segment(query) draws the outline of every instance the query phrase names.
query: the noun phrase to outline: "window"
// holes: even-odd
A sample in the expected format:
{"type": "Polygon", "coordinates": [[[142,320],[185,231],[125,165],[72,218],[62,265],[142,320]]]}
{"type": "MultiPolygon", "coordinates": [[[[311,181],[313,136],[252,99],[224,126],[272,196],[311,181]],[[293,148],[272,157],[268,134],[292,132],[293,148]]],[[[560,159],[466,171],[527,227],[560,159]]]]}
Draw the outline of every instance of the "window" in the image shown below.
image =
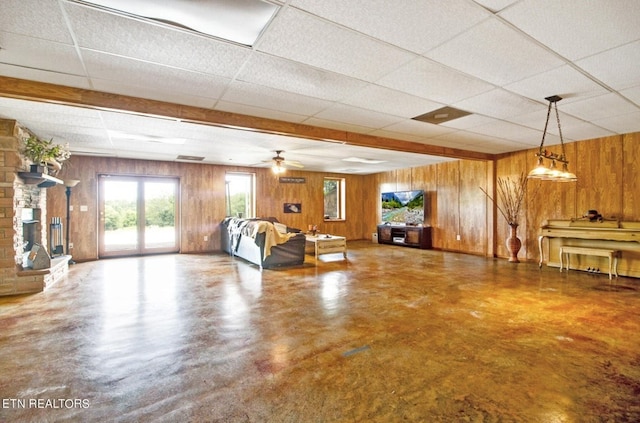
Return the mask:
{"type": "Polygon", "coordinates": [[[226,174],[225,182],[226,186],[226,198],[227,216],[247,218],[251,218],[255,217],[255,174],[251,173],[236,173],[230,172],[226,174]]]}
{"type": "Polygon", "coordinates": [[[324,197],[324,220],[345,220],[345,178],[325,178],[324,181],[323,191],[324,197]]]}

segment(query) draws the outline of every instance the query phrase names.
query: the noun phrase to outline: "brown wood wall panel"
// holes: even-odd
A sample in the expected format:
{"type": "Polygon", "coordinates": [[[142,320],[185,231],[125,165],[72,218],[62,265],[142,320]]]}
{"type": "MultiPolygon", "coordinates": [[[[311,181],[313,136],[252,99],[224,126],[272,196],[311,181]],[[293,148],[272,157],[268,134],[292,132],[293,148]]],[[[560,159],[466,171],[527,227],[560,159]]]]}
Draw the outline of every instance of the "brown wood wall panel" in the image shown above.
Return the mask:
{"type": "Polygon", "coordinates": [[[437,174],[435,166],[423,166],[423,167],[412,168],[412,181],[414,181],[414,185],[411,189],[422,189],[425,193],[425,225],[435,226],[436,222],[437,206],[437,174]]]}
{"type": "MultiPolygon", "coordinates": [[[[106,173],[175,176],[181,179],[182,231],[182,252],[206,252],[219,250],[219,223],[226,214],[224,198],[224,174],[231,170],[256,172],[257,178],[258,200],[258,215],[276,217],[291,226],[305,229],[308,224],[317,223],[321,230],[346,236],[349,240],[370,238],[380,220],[379,192],[406,189],[423,189],[428,194],[427,221],[433,228],[433,248],[504,257],[508,256],[504,243],[508,235],[508,228],[501,216],[494,215],[491,203],[483,198],[478,186],[485,186],[489,192],[494,192],[494,167],[496,177],[515,176],[534,167],[537,148],[502,156],[494,162],[460,160],[434,165],[368,175],[332,175],[345,177],[347,182],[347,221],[323,223],[322,179],[326,174],[291,170],[287,175],[306,177],[306,184],[281,184],[269,169],[240,168],[183,163],[175,163],[74,156],[59,175],[61,179],[81,179],[81,183],[73,189],[71,238],[74,243],[74,257],[80,260],[97,258],[97,173],[106,173]],[[301,202],[302,214],[291,214],[283,212],[283,202],[301,202]],[[79,212],[79,205],[88,205],[88,212],[79,212]],[[204,234],[211,235],[208,243],[203,240],[204,234]],[[461,241],[456,241],[456,234],[461,234],[461,241]]],[[[581,216],[587,209],[596,208],[607,216],[615,214],[625,221],[640,221],[638,174],[640,170],[640,133],[566,144],[570,170],[578,175],[578,183],[560,183],[544,181],[531,181],[523,210],[525,215],[518,232],[523,244],[519,259],[538,260],[537,238],[540,226],[548,219],[569,219],[581,216]]],[[[48,188],[48,216],[66,217],[66,200],[63,187],[48,188]]]]}
{"type": "Polygon", "coordinates": [[[577,155],[580,159],[577,163],[576,172],[578,176],[577,189],[577,200],[576,204],[578,216],[582,216],[587,211],[593,209],[597,210],[604,216],[608,218],[619,218],[623,215],[622,206],[622,200],[623,170],[621,164],[623,159],[622,136],[605,137],[577,143],[577,155]]]}
{"type": "MultiPolygon", "coordinates": [[[[549,219],[562,219],[566,216],[575,216],[575,203],[576,183],[564,183],[535,180],[528,180],[527,193],[523,207],[523,217],[518,230],[518,236],[521,240],[523,246],[519,254],[520,260],[538,260],[539,255],[537,238],[539,233],[539,228],[549,219]]],[[[497,161],[497,177],[503,177],[514,176],[522,171],[529,172],[536,164],[535,154],[538,148],[509,155],[497,161]]],[[[496,255],[500,257],[509,257],[505,242],[509,234],[509,227],[505,223],[503,218],[499,215],[496,230],[496,255]]],[[[570,161],[569,170],[576,172],[575,163],[570,159],[575,156],[575,144],[566,144],[565,150],[570,161]]],[[[554,146],[552,151],[559,151],[559,147],[554,146]]]]}
{"type": "Polygon", "coordinates": [[[628,134],[623,136],[623,155],[622,160],[623,166],[623,174],[622,197],[623,204],[622,208],[623,212],[622,220],[626,221],[639,219],[640,209],[640,196],[637,194],[640,193],[640,133],[628,134]]]}
{"type": "MultiPolygon", "coordinates": [[[[519,257],[535,261],[539,260],[537,240],[540,226],[550,219],[566,220],[581,217],[588,209],[595,209],[608,218],[614,217],[626,221],[640,221],[640,209],[634,199],[638,190],[638,165],[640,161],[638,143],[640,134],[636,133],[623,136],[614,136],[565,144],[570,171],[576,173],[579,181],[572,183],[562,183],[547,181],[530,181],[529,192],[524,205],[526,216],[526,231],[519,230],[519,235],[525,247],[526,256],[519,257]]],[[[527,171],[534,167],[536,161],[531,158],[536,149],[507,155],[497,160],[497,177],[503,176],[526,156],[527,171]]],[[[498,239],[506,239],[507,231],[498,224],[497,229],[498,239]]],[[[506,248],[498,246],[498,256],[507,257],[506,248]]],[[[559,151],[559,146],[552,146],[551,151],[559,151]]]]}
{"type": "Polygon", "coordinates": [[[400,169],[396,171],[397,179],[396,187],[395,191],[406,191],[414,189],[412,169],[410,167],[405,169],[400,169]]]}
{"type": "Polygon", "coordinates": [[[432,243],[434,248],[478,254],[488,254],[487,239],[493,239],[488,235],[487,218],[486,201],[478,186],[489,187],[493,166],[491,162],[460,160],[434,165],[410,168],[411,184],[407,185],[407,172],[402,171],[381,173],[377,175],[376,182],[380,188],[381,192],[406,189],[421,189],[425,191],[426,200],[425,209],[425,224],[432,226],[432,243]],[[461,234],[461,241],[457,241],[456,235],[461,234]]]}
{"type": "Polygon", "coordinates": [[[480,188],[486,186],[487,163],[479,161],[460,161],[459,174],[460,181],[459,182],[460,189],[459,196],[459,232],[461,239],[458,243],[460,250],[471,253],[487,255],[487,232],[488,234],[486,199],[480,188]]]}
{"type": "MultiPolygon", "coordinates": [[[[317,224],[321,230],[345,236],[349,239],[369,239],[376,224],[375,214],[370,211],[371,207],[378,204],[375,180],[358,175],[326,175],[346,178],[347,221],[323,223],[323,205],[322,190],[324,173],[288,171],[288,176],[301,176],[306,178],[306,184],[281,184],[278,179],[269,169],[206,165],[198,164],[73,156],[58,177],[62,179],[78,179],[82,182],[72,190],[71,204],[74,208],[70,229],[70,238],[74,245],[73,255],[76,260],[92,260],[98,257],[98,193],[97,174],[109,173],[121,175],[172,176],[180,178],[181,215],[181,252],[186,253],[220,251],[219,224],[226,215],[225,194],[225,174],[229,171],[256,172],[257,216],[273,216],[290,226],[305,229],[308,224],[317,224]],[[302,214],[283,213],[283,202],[298,202],[302,204],[302,214]],[[80,205],[87,205],[87,212],[80,212],[80,205]],[[204,240],[206,234],[210,239],[204,240]]],[[[66,199],[64,186],[48,188],[47,195],[49,216],[66,217],[66,199]]]]}
{"type": "MultiPolygon", "coordinates": [[[[496,177],[514,180],[518,179],[522,173],[527,174],[536,163],[536,158],[535,153],[539,149],[535,149],[509,155],[509,160],[499,160],[496,164],[496,177]]],[[[507,221],[497,209],[494,203],[489,204],[495,213],[495,254],[502,257],[507,257],[510,255],[506,245],[506,240],[510,235],[510,228],[507,221]]],[[[522,241],[522,247],[518,255],[522,259],[526,258],[527,252],[530,248],[537,248],[537,244],[529,244],[525,241],[531,239],[526,236],[529,229],[529,218],[527,215],[527,208],[523,207],[519,221],[518,234],[522,241]]],[[[527,196],[535,196],[536,192],[539,188],[539,182],[530,180],[527,184],[527,196]]],[[[497,190],[497,185],[493,185],[491,193],[493,199],[498,199],[497,190]]],[[[527,201],[525,197],[525,205],[527,201]]]]}
{"type": "Polygon", "coordinates": [[[393,171],[385,172],[377,174],[379,179],[378,185],[380,188],[380,193],[384,192],[388,192],[399,191],[398,178],[398,171],[393,171]]]}
{"type": "Polygon", "coordinates": [[[376,220],[374,210],[378,203],[376,189],[372,179],[365,180],[364,176],[354,175],[328,174],[315,172],[287,171],[287,177],[305,177],[305,184],[291,183],[280,183],[279,178],[266,169],[258,169],[260,176],[257,183],[257,192],[263,193],[257,202],[257,215],[262,216],[274,216],[289,226],[306,230],[309,225],[316,225],[321,232],[344,236],[351,240],[356,239],[370,239],[376,220]],[[325,177],[334,177],[345,178],[346,221],[324,221],[323,181],[325,177]],[[284,213],[284,203],[300,203],[302,207],[302,213],[284,213]]]}
{"type": "Polygon", "coordinates": [[[461,246],[461,242],[456,240],[456,235],[459,235],[460,225],[460,193],[459,186],[461,161],[454,161],[452,162],[447,162],[436,165],[438,176],[437,201],[437,224],[433,229],[433,235],[434,247],[454,251],[460,251],[461,246]]]}

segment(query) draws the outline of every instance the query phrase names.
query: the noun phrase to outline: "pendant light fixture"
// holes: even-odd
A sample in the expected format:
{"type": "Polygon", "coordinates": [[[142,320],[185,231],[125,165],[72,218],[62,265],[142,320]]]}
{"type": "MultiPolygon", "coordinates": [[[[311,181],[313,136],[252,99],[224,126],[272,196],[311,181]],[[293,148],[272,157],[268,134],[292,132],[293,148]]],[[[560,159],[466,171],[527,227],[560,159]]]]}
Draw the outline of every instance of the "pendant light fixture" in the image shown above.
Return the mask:
{"type": "Polygon", "coordinates": [[[563,99],[559,96],[556,95],[545,98],[549,103],[546,121],[539,150],[536,154],[537,160],[537,166],[528,173],[528,178],[533,179],[549,180],[560,182],[570,182],[577,181],[576,175],[568,171],[568,160],[566,159],[564,143],[561,128],[558,110],[557,109],[557,102],[563,99]],[[556,117],[560,139],[561,149],[561,154],[557,154],[549,151],[544,148],[544,144],[550,117],[552,106],[555,110],[556,117]],[[546,159],[550,162],[548,166],[544,163],[546,159]],[[562,168],[557,168],[560,163],[562,168]]]}

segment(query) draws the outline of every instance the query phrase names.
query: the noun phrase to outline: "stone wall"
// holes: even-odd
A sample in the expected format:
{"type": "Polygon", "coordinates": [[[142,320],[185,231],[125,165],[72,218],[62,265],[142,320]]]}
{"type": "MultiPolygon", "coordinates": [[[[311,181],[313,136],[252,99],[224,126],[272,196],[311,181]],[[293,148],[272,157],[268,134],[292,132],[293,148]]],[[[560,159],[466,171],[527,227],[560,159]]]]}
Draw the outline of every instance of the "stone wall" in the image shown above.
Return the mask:
{"type": "Polygon", "coordinates": [[[47,224],[46,191],[33,184],[27,184],[18,176],[18,172],[27,171],[28,164],[20,152],[22,140],[29,136],[28,130],[20,126],[16,121],[0,119],[0,295],[10,295],[41,291],[48,285],[52,284],[64,274],[68,268],[67,260],[59,260],[49,269],[37,270],[23,269],[24,243],[22,213],[23,208],[31,208],[37,210],[36,217],[39,222],[35,224],[35,237],[38,243],[47,249],[47,224]]]}

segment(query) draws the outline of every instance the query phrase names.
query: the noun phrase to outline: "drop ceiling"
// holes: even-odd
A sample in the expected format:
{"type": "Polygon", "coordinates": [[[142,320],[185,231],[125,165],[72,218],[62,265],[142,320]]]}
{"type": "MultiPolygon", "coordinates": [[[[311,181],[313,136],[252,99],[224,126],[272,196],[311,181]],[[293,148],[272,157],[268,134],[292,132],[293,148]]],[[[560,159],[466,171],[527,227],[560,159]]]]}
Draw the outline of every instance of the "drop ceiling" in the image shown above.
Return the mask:
{"type": "MultiPolygon", "coordinates": [[[[0,117],[19,121],[38,136],[69,144],[73,154],[174,161],[180,156],[203,157],[203,163],[266,167],[275,150],[284,150],[285,159],[301,162],[310,171],[364,174],[435,163],[462,157],[475,158],[539,147],[547,109],[546,97],[560,94],[559,108],[563,135],[567,142],[640,131],[640,2],[613,0],[594,3],[581,0],[434,0],[391,2],[382,0],[298,0],[262,2],[271,7],[263,30],[251,41],[228,41],[176,26],[67,0],[3,0],[0,4],[0,117]],[[86,103],[83,107],[15,91],[15,79],[124,96],[118,108],[105,108],[86,103]],[[167,113],[131,113],[130,96],[161,104],[170,103],[238,118],[242,125],[184,120],[167,113]],[[436,124],[413,119],[442,109],[464,110],[468,115],[436,124]],[[279,122],[280,131],[252,127],[252,122],[279,122]],[[300,136],[299,130],[288,132],[287,128],[317,128],[319,136],[300,136]]],[[[552,145],[560,142],[554,127],[544,143],[552,145]]],[[[223,9],[228,0],[207,3],[223,9]]],[[[171,0],[180,7],[186,0],[171,0]]]]}

